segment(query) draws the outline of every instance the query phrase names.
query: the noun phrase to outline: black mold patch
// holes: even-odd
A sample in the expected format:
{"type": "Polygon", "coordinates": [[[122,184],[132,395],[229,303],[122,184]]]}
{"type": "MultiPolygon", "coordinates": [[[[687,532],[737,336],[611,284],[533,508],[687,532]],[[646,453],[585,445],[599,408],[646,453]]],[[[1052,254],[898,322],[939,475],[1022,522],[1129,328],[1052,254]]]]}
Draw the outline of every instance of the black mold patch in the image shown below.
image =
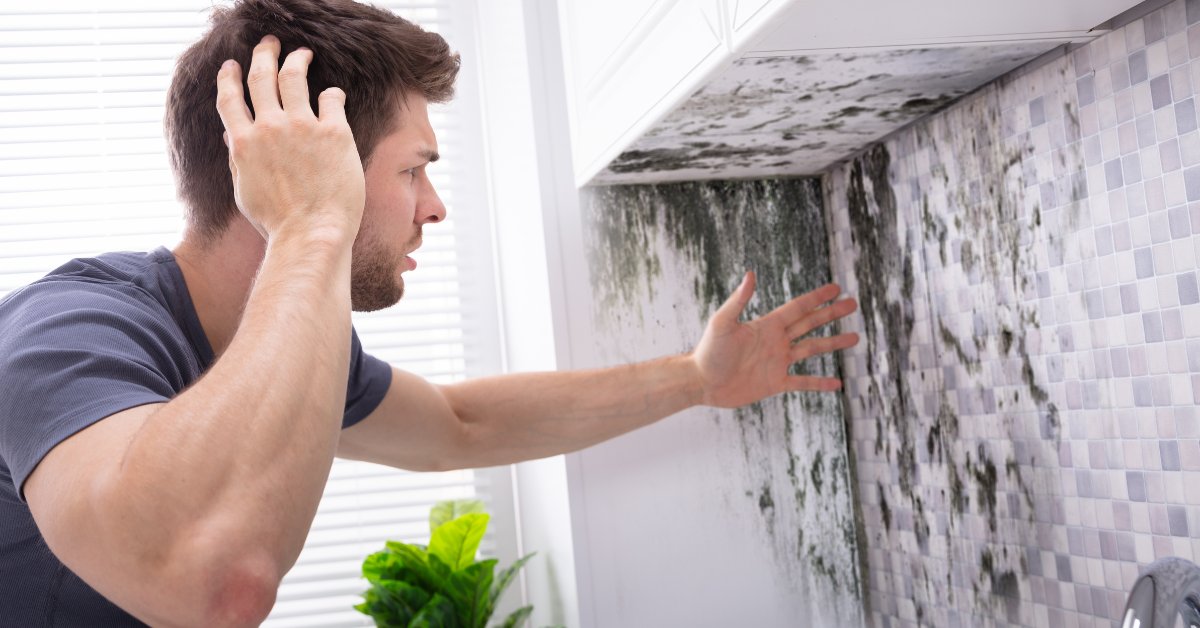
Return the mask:
{"type": "Polygon", "coordinates": [[[608,170],[619,174],[635,172],[666,172],[691,169],[710,170],[733,166],[751,166],[762,158],[791,156],[797,149],[789,146],[736,146],[725,143],[718,143],[702,149],[674,148],[634,149],[622,153],[608,165],[608,170]]]}
{"type": "MultiPolygon", "coordinates": [[[[701,312],[712,312],[723,303],[747,269],[757,272],[757,293],[747,308],[745,319],[758,318],[794,297],[830,282],[829,256],[820,183],[815,178],[745,181],[717,181],[587,188],[582,194],[592,286],[597,299],[597,326],[619,336],[629,324],[639,325],[646,301],[665,280],[689,289],[701,312]],[[664,264],[670,259],[672,276],[664,277],[664,264]]],[[[732,413],[738,442],[750,481],[748,495],[778,556],[796,556],[802,562],[780,565],[791,574],[800,567],[861,600],[858,547],[841,395],[830,393],[793,393],[741,408],[732,413]]],[[[794,374],[839,376],[839,367],[833,356],[820,356],[793,366],[794,374]]],[[[828,325],[809,335],[830,336],[837,330],[828,325]]]]}

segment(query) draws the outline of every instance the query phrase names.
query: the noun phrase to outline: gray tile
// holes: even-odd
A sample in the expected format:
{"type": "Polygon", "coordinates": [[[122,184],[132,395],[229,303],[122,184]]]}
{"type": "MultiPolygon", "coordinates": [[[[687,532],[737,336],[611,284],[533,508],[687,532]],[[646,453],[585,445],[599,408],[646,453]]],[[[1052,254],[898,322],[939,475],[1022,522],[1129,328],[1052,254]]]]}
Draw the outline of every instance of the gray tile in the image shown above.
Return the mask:
{"type": "Polygon", "coordinates": [[[1148,370],[1144,347],[1140,346],[1128,347],[1128,354],[1130,374],[1134,376],[1141,376],[1147,374],[1148,370]]]}
{"type": "Polygon", "coordinates": [[[1148,377],[1140,377],[1133,380],[1134,400],[1136,407],[1152,407],[1154,403],[1153,389],[1152,380],[1148,377]]]}
{"type": "Polygon", "coordinates": [[[1057,208],[1058,206],[1053,182],[1047,182],[1038,187],[1043,210],[1057,208]]]}
{"type": "Polygon", "coordinates": [[[1178,442],[1173,440],[1160,440],[1159,445],[1162,469],[1168,471],[1176,471],[1180,470],[1180,463],[1178,442]]]}
{"type": "Polygon", "coordinates": [[[1193,99],[1190,98],[1175,104],[1175,111],[1178,134],[1183,135],[1197,129],[1197,117],[1193,99]]]}
{"type": "Polygon", "coordinates": [[[1160,158],[1163,172],[1171,172],[1181,167],[1181,159],[1178,142],[1176,138],[1172,138],[1159,145],[1160,158]]]}
{"type": "Polygon", "coordinates": [[[1092,70],[1090,55],[1090,50],[1087,46],[1083,46],[1072,52],[1072,61],[1075,68],[1075,73],[1076,79],[1085,75],[1089,75],[1092,70]]]}
{"type": "Polygon", "coordinates": [[[1140,156],[1135,153],[1122,158],[1122,171],[1124,183],[1127,187],[1142,180],[1141,169],[1140,156]]]}
{"type": "Polygon", "coordinates": [[[1169,76],[1165,74],[1154,78],[1150,80],[1152,102],[1153,108],[1156,110],[1171,104],[1173,101],[1169,76]]]}
{"type": "Polygon", "coordinates": [[[1029,107],[1031,126],[1036,127],[1044,124],[1046,120],[1045,115],[1043,98],[1039,97],[1029,102],[1029,107]]]}
{"type": "Polygon", "coordinates": [[[1200,339],[1195,339],[1187,341],[1186,350],[1188,357],[1189,372],[1200,373],[1200,339]]]}
{"type": "Polygon", "coordinates": [[[1195,272],[1188,272],[1177,276],[1178,291],[1180,304],[1185,305],[1195,304],[1200,301],[1200,288],[1197,284],[1197,277],[1195,272]]]}
{"type": "MultiPolygon", "coordinates": [[[[1118,553],[1118,559],[1122,561],[1131,562],[1136,562],[1136,547],[1133,534],[1129,532],[1116,532],[1116,538],[1118,553]]],[[[1115,505],[1120,502],[1114,502],[1114,511],[1115,505]]]]}
{"type": "Polygon", "coordinates": [[[1055,555],[1055,562],[1057,577],[1059,581],[1069,583],[1073,581],[1070,556],[1059,553],[1055,555]]]}
{"type": "Polygon", "coordinates": [[[1170,226],[1171,238],[1176,239],[1185,237],[1191,234],[1190,222],[1191,223],[1189,212],[1187,206],[1179,206],[1168,210],[1168,217],[1170,226]]]}
{"type": "Polygon", "coordinates": [[[1188,200],[1193,201],[1200,200],[1200,166],[1194,166],[1184,171],[1185,186],[1188,200]]]}
{"type": "MultiPolygon", "coordinates": [[[[1120,159],[1113,159],[1105,164],[1105,173],[1108,192],[1122,187],[1124,184],[1122,177],[1122,165],[1120,159]]],[[[1200,190],[1200,172],[1197,172],[1197,180],[1198,190],[1200,190]]],[[[1200,170],[1199,166],[1196,170],[1200,170]]]]}
{"type": "MultiPolygon", "coordinates": [[[[1116,530],[1128,531],[1132,529],[1132,519],[1130,506],[1128,502],[1120,501],[1114,501],[1112,505],[1113,509],[1114,526],[1116,530]]],[[[1122,535],[1118,535],[1119,540],[1122,535]]],[[[1132,544],[1132,535],[1130,539],[1132,544]]]]}
{"type": "Polygon", "coordinates": [[[1127,222],[1121,222],[1112,226],[1112,237],[1115,251],[1128,251],[1131,247],[1131,241],[1128,224],[1127,222]]]}
{"type": "Polygon", "coordinates": [[[1139,311],[1139,301],[1138,292],[1136,284],[1131,283],[1120,286],[1120,292],[1122,308],[1123,313],[1127,314],[1139,311]]]}
{"type": "Polygon", "coordinates": [[[1099,531],[1101,554],[1101,558],[1107,560],[1117,560],[1118,556],[1117,541],[1115,532],[1103,529],[1099,531]]]}
{"type": "Polygon", "coordinates": [[[1130,500],[1138,502],[1146,502],[1146,494],[1145,481],[1143,472],[1137,471],[1126,471],[1127,490],[1130,500]]]}
{"type": "Polygon", "coordinates": [[[1085,554],[1083,535],[1083,530],[1075,525],[1067,529],[1068,550],[1071,555],[1078,556],[1084,556],[1085,554]]]}
{"type": "Polygon", "coordinates": [[[1167,513],[1171,535],[1185,537],[1189,536],[1189,531],[1186,507],[1177,505],[1167,505],[1167,513]]]}
{"type": "Polygon", "coordinates": [[[1129,377],[1131,373],[1130,368],[1130,364],[1128,358],[1128,351],[1125,347],[1110,348],[1110,362],[1112,366],[1113,377],[1129,377]]]}
{"type": "Polygon", "coordinates": [[[1146,55],[1146,51],[1142,49],[1130,55],[1128,60],[1129,66],[1130,84],[1135,85],[1148,79],[1148,72],[1146,55]]]}
{"type": "Polygon", "coordinates": [[[1154,275],[1152,250],[1148,247],[1134,250],[1135,269],[1137,278],[1142,279],[1150,277],[1154,275]]]}
{"type": "Polygon", "coordinates": [[[1145,39],[1146,44],[1148,45],[1162,39],[1165,35],[1165,28],[1163,20],[1163,15],[1160,11],[1155,11],[1146,16],[1143,20],[1145,39]]]}
{"type": "Polygon", "coordinates": [[[1143,324],[1146,342],[1150,343],[1157,342],[1161,342],[1163,339],[1161,320],[1159,312],[1155,311],[1153,312],[1146,312],[1142,314],[1143,324]]]}
{"type": "Polygon", "coordinates": [[[1108,611],[1105,590],[1099,587],[1085,587],[1082,596],[1087,601],[1077,598],[1077,604],[1079,604],[1081,610],[1088,614],[1098,617],[1107,617],[1108,611]]]}
{"type": "Polygon", "coordinates": [[[1119,59],[1113,63],[1110,67],[1112,82],[1113,92],[1116,93],[1129,88],[1129,71],[1127,59],[1119,59]]]}
{"type": "Polygon", "coordinates": [[[1179,308],[1172,308],[1161,311],[1163,328],[1164,340],[1169,341],[1178,340],[1183,338],[1183,327],[1181,314],[1179,308]]]}
{"type": "Polygon", "coordinates": [[[1186,0],[1186,11],[1187,21],[1189,25],[1200,21],[1200,0],[1186,0]]]}
{"type": "Polygon", "coordinates": [[[1099,319],[1104,318],[1105,314],[1103,304],[1101,292],[1098,290],[1090,290],[1085,295],[1085,301],[1089,319],[1099,319]]]}
{"type": "Polygon", "coordinates": [[[1153,116],[1148,114],[1137,118],[1135,122],[1138,144],[1139,148],[1147,148],[1154,145],[1157,141],[1153,116]]]}
{"type": "Polygon", "coordinates": [[[1089,105],[1095,102],[1094,75],[1088,74],[1083,76],[1076,81],[1077,93],[1080,107],[1089,105]]]}

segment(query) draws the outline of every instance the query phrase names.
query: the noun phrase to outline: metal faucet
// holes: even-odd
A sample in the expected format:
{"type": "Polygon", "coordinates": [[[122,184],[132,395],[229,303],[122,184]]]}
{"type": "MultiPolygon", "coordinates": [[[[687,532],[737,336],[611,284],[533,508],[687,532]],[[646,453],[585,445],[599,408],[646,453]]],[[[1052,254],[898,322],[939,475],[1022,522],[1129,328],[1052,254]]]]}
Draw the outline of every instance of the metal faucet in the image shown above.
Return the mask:
{"type": "Polygon", "coordinates": [[[1177,618],[1182,618],[1184,627],[1200,628],[1200,566],[1181,558],[1169,557],[1156,561],[1148,566],[1138,578],[1128,598],[1122,628],[1175,628],[1177,618]]]}

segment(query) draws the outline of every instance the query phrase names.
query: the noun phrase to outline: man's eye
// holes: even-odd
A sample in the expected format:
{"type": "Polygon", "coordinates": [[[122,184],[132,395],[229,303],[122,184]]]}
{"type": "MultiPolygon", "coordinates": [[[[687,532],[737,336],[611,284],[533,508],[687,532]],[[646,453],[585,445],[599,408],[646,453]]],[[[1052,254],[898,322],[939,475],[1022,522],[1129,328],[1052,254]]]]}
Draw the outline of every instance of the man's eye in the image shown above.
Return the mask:
{"type": "Polygon", "coordinates": [[[413,167],[405,170],[400,174],[404,175],[408,175],[412,177],[415,177],[416,172],[417,168],[413,167]]]}

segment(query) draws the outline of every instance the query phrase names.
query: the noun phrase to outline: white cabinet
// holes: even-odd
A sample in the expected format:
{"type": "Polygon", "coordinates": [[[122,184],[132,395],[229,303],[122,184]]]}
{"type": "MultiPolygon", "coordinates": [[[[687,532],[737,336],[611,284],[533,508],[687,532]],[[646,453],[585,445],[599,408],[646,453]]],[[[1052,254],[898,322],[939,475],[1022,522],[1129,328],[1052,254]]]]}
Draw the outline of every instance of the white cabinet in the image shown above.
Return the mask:
{"type": "Polygon", "coordinates": [[[973,0],[608,0],[558,0],[571,118],[576,183],[583,186],[615,158],[693,94],[740,58],[888,48],[1014,44],[1028,49],[1029,42],[1043,42],[1046,50],[1064,42],[1089,40],[1102,32],[1094,28],[1137,4],[1136,0],[1014,0],[1002,3],[973,0]]]}

